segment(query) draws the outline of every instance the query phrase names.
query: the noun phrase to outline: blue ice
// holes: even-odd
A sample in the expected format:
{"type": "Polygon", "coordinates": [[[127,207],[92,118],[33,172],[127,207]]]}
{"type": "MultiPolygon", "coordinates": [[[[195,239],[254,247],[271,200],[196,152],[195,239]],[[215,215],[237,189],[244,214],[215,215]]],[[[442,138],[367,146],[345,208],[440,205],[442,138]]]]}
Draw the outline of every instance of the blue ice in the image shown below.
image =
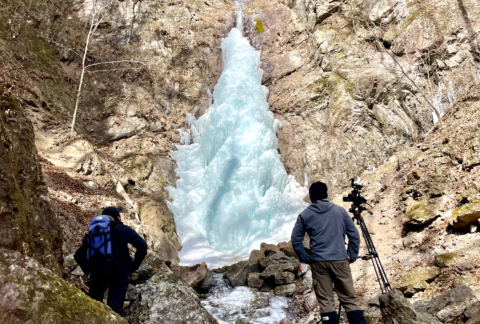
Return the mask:
{"type": "Polygon", "coordinates": [[[259,69],[260,61],[260,52],[253,49],[238,29],[232,29],[227,38],[222,41],[224,70],[213,92],[213,103],[197,121],[191,114],[187,117],[191,128],[188,132],[181,132],[182,140],[176,151],[171,152],[171,156],[177,163],[176,174],[178,178],[175,187],[166,187],[172,200],[168,205],[175,217],[178,233],[182,241],[183,248],[180,252],[181,264],[189,265],[205,261],[212,268],[243,259],[254,249],[258,249],[261,242],[276,243],[289,240],[297,215],[308,205],[302,200],[306,195],[306,189],[298,184],[292,176],[288,176],[277,152],[278,141],[276,135],[281,126],[270,111],[267,101],[268,89],[261,84],[263,71],[259,69]]]}

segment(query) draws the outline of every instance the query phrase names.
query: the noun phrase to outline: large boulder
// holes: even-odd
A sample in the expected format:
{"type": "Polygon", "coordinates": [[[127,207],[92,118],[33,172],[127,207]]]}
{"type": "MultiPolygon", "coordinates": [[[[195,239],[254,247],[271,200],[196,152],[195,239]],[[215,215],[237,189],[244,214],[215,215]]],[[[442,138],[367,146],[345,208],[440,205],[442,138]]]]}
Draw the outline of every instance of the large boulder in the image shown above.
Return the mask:
{"type": "Polygon", "coordinates": [[[156,254],[150,252],[145,258],[140,266],[138,270],[138,276],[137,283],[140,284],[145,282],[158,273],[163,274],[169,274],[173,272],[166,266],[164,261],[159,258],[156,254]]]}
{"type": "Polygon", "coordinates": [[[230,282],[233,287],[243,286],[247,286],[248,275],[253,272],[257,272],[258,268],[257,263],[248,261],[242,261],[237,263],[230,266],[226,267],[225,275],[230,282]]]}
{"type": "Polygon", "coordinates": [[[196,292],[181,279],[174,275],[163,275],[157,274],[144,284],[138,285],[136,287],[139,293],[139,298],[130,304],[130,324],[148,324],[161,323],[178,324],[191,323],[218,324],[217,320],[213,318],[201,304],[196,292]]]}
{"type": "Polygon", "coordinates": [[[427,200],[421,200],[408,208],[402,220],[402,223],[407,224],[417,225],[421,225],[429,222],[436,218],[436,214],[434,210],[428,205],[427,200]]]}
{"type": "Polygon", "coordinates": [[[382,315],[383,322],[386,324],[417,324],[417,316],[416,312],[414,308],[410,303],[408,299],[404,297],[403,293],[396,289],[392,289],[388,294],[382,295],[379,298],[382,315]]]}
{"type": "Polygon", "coordinates": [[[260,279],[258,273],[250,273],[248,277],[248,286],[251,288],[261,288],[263,285],[264,280],[260,279]]]}
{"type": "Polygon", "coordinates": [[[67,324],[82,323],[89,324],[118,323],[127,324],[127,321],[116,314],[107,306],[102,303],[93,300],[73,285],[56,276],[53,272],[41,266],[35,259],[21,255],[19,252],[0,248],[0,323],[24,323],[41,324],[45,323],[54,324],[67,324]]]}
{"type": "Polygon", "coordinates": [[[106,129],[106,135],[108,139],[112,141],[117,140],[123,138],[130,137],[143,131],[147,128],[148,124],[143,118],[133,117],[124,117],[112,116],[107,119],[105,123],[106,129]]]}
{"type": "Polygon", "coordinates": [[[434,279],[441,274],[441,270],[437,267],[416,267],[402,276],[399,281],[395,284],[395,288],[402,290],[407,290],[411,286],[413,287],[421,285],[423,282],[430,281],[434,279]]]}
{"type": "Polygon", "coordinates": [[[204,280],[208,270],[208,268],[205,262],[202,262],[201,264],[191,267],[191,268],[186,280],[187,284],[191,287],[195,287],[201,283],[204,280]]]}
{"type": "Polygon", "coordinates": [[[0,247],[12,250],[18,251],[27,256],[33,257],[43,265],[61,275],[62,249],[63,238],[62,231],[52,206],[49,194],[43,178],[41,166],[38,159],[33,126],[21,107],[15,101],[12,97],[0,94],[0,135],[1,139],[0,154],[0,247]]]}
{"type": "Polygon", "coordinates": [[[453,215],[449,218],[449,222],[452,227],[456,229],[468,229],[469,225],[477,223],[480,218],[480,201],[474,200],[471,202],[461,206],[454,210],[453,215]]]}
{"type": "Polygon", "coordinates": [[[269,263],[265,270],[260,274],[260,279],[266,279],[279,273],[287,271],[289,272],[293,272],[297,271],[299,263],[298,259],[293,258],[280,254],[274,254],[269,257],[269,263]]]}
{"type": "Polygon", "coordinates": [[[418,312],[429,313],[443,323],[450,323],[461,317],[468,306],[476,302],[477,300],[472,290],[466,286],[461,286],[450,290],[449,290],[429,301],[420,302],[415,304],[415,308],[418,312]]]}

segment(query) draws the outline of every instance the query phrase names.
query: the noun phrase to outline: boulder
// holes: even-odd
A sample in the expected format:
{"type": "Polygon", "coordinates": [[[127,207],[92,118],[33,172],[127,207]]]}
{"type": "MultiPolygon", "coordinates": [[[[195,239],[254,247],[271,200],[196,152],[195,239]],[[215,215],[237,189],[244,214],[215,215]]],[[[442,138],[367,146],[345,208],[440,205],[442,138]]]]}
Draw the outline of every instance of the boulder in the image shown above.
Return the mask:
{"type": "Polygon", "coordinates": [[[273,276],[278,273],[286,271],[291,272],[295,272],[298,268],[299,262],[296,258],[291,258],[281,254],[274,254],[269,257],[269,264],[266,268],[260,275],[260,279],[266,279],[269,277],[273,276]]]}
{"type": "Polygon", "coordinates": [[[303,279],[303,284],[306,288],[311,289],[313,288],[313,275],[311,270],[308,270],[304,276],[303,279]]]}
{"type": "Polygon", "coordinates": [[[293,257],[298,259],[298,257],[292,246],[291,241],[288,242],[288,243],[280,245],[279,243],[279,248],[281,252],[285,254],[285,255],[289,257],[293,257]]]}
{"type": "Polygon", "coordinates": [[[197,290],[198,291],[201,293],[207,293],[213,286],[213,284],[215,280],[214,275],[212,271],[207,271],[205,277],[202,282],[198,285],[197,290]]]}
{"type": "Polygon", "coordinates": [[[294,282],[295,280],[295,275],[291,272],[283,272],[275,274],[275,284],[280,285],[289,284],[294,282]]]}
{"type": "Polygon", "coordinates": [[[459,271],[469,271],[474,269],[474,266],[470,261],[464,260],[460,261],[459,260],[456,264],[455,262],[455,268],[459,271]]]}
{"type": "Polygon", "coordinates": [[[133,136],[133,135],[137,134],[146,129],[148,125],[146,121],[142,118],[134,117],[124,117],[112,116],[107,119],[105,123],[106,129],[106,135],[108,140],[112,141],[133,136]]]}
{"type": "Polygon", "coordinates": [[[306,295],[305,294],[304,306],[305,310],[309,313],[311,312],[319,305],[315,294],[316,293],[312,292],[306,295]]]}
{"type": "Polygon", "coordinates": [[[461,316],[467,307],[477,301],[477,299],[471,289],[466,286],[461,286],[449,290],[429,301],[425,301],[419,302],[414,305],[416,310],[419,312],[428,313],[432,315],[443,323],[449,323],[454,321],[461,316]]]}
{"type": "Polygon", "coordinates": [[[131,284],[128,287],[126,295],[126,300],[129,301],[135,300],[139,297],[139,293],[135,286],[131,284]]]}
{"type": "Polygon", "coordinates": [[[58,277],[51,271],[40,265],[35,259],[21,255],[19,252],[0,248],[0,297],[0,323],[33,323],[66,324],[83,323],[87,324],[118,323],[127,324],[127,321],[116,314],[107,306],[102,303],[95,301],[71,284],[58,277]]]}
{"type": "Polygon", "coordinates": [[[217,320],[213,318],[201,304],[196,292],[181,279],[174,275],[157,274],[145,283],[137,286],[138,291],[140,295],[138,299],[132,302],[130,306],[130,324],[148,324],[161,323],[178,324],[191,323],[218,324],[217,320]]]}
{"type": "Polygon", "coordinates": [[[262,251],[258,250],[252,250],[251,254],[250,252],[249,261],[252,262],[258,262],[260,259],[265,258],[265,255],[262,251]]]}
{"type": "Polygon", "coordinates": [[[159,258],[155,253],[151,253],[146,256],[137,272],[138,272],[138,278],[136,281],[137,285],[143,283],[149,279],[153,276],[158,273],[163,274],[168,274],[173,272],[166,266],[164,261],[159,258]]]}
{"type": "Polygon", "coordinates": [[[436,214],[427,204],[427,200],[421,200],[408,208],[402,220],[403,225],[404,224],[421,225],[429,222],[436,218],[436,214]]]}
{"type": "Polygon", "coordinates": [[[273,254],[280,253],[280,251],[278,247],[274,244],[261,243],[260,251],[266,256],[268,257],[273,254]]]}
{"type": "Polygon", "coordinates": [[[171,265],[170,268],[173,273],[178,277],[185,281],[187,281],[188,276],[190,272],[190,268],[189,266],[171,265]]]}
{"type": "Polygon", "coordinates": [[[261,288],[263,285],[264,280],[260,279],[258,273],[250,273],[248,277],[248,286],[251,288],[261,288]]]}
{"type": "Polygon", "coordinates": [[[245,319],[239,319],[234,323],[237,324],[251,324],[250,322],[245,319]]]}
{"type": "Polygon", "coordinates": [[[243,286],[247,286],[248,275],[253,272],[257,272],[258,268],[257,263],[248,261],[242,261],[237,263],[230,266],[226,267],[225,275],[228,279],[233,287],[243,286]]]}
{"type": "Polygon", "coordinates": [[[416,267],[402,276],[399,281],[395,284],[395,288],[402,290],[407,290],[410,285],[414,287],[420,285],[424,281],[429,281],[435,279],[439,274],[440,276],[441,270],[437,267],[416,267]]]}
{"type": "Polygon", "coordinates": [[[293,282],[292,284],[282,285],[275,287],[274,294],[278,296],[288,296],[286,297],[292,296],[296,288],[296,286],[293,282]]]}
{"type": "Polygon", "coordinates": [[[450,267],[454,265],[457,257],[457,254],[455,253],[445,253],[443,254],[437,255],[434,257],[435,261],[435,264],[439,267],[443,268],[444,267],[450,267]]]}
{"type": "Polygon", "coordinates": [[[382,313],[382,317],[383,323],[388,324],[417,324],[417,315],[415,310],[410,303],[408,299],[406,299],[401,291],[397,289],[393,289],[387,294],[383,295],[379,297],[380,304],[380,308],[382,313]]]}
{"type": "Polygon", "coordinates": [[[292,322],[287,318],[282,319],[279,323],[280,324],[292,324],[292,322]]]}
{"type": "Polygon", "coordinates": [[[203,262],[199,265],[198,265],[191,267],[186,281],[187,283],[190,287],[195,287],[199,284],[204,280],[208,270],[207,263],[203,262]]]}
{"type": "Polygon", "coordinates": [[[480,201],[474,200],[471,202],[463,205],[455,209],[451,217],[449,218],[449,222],[452,227],[459,230],[462,229],[468,229],[470,224],[478,223],[478,221],[480,218],[480,201]]]}
{"type": "Polygon", "coordinates": [[[480,301],[475,301],[477,302],[472,303],[466,307],[464,314],[467,319],[470,319],[480,315],[480,301]]]}
{"type": "Polygon", "coordinates": [[[261,270],[262,270],[268,267],[269,263],[269,259],[266,257],[264,257],[258,260],[258,265],[261,270]]]}

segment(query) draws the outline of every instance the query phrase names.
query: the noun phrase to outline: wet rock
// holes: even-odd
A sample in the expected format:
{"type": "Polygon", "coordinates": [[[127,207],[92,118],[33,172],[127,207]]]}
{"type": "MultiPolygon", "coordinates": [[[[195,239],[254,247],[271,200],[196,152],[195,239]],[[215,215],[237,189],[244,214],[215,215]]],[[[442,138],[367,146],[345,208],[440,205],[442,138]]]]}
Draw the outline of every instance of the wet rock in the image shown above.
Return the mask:
{"type": "Polygon", "coordinates": [[[143,283],[148,280],[156,274],[168,274],[173,272],[167,267],[164,261],[159,258],[156,254],[150,252],[145,258],[140,266],[138,270],[138,278],[136,283],[139,284],[143,283]]]}
{"type": "Polygon", "coordinates": [[[455,262],[455,268],[459,271],[469,271],[474,269],[474,266],[470,261],[464,260],[460,261],[459,260],[456,264],[455,262]]]}
{"type": "Polygon", "coordinates": [[[78,323],[93,324],[100,324],[104,323],[111,324],[118,323],[127,324],[127,321],[116,314],[107,306],[102,303],[93,300],[75,287],[57,276],[51,271],[40,265],[35,259],[24,256],[14,251],[0,248],[0,294],[4,298],[0,298],[0,323],[37,323],[70,324],[78,323]]]}
{"type": "Polygon", "coordinates": [[[444,254],[437,255],[433,258],[435,258],[435,264],[439,267],[443,268],[444,267],[450,267],[454,265],[457,257],[457,254],[455,253],[446,253],[444,254]]]}
{"type": "Polygon", "coordinates": [[[296,286],[293,282],[292,284],[284,285],[282,285],[275,287],[274,294],[278,296],[288,296],[286,297],[292,296],[296,288],[296,286]]]}
{"type": "Polygon", "coordinates": [[[307,312],[311,312],[319,305],[315,294],[316,293],[312,292],[306,295],[305,294],[304,307],[307,312]]]}
{"type": "Polygon", "coordinates": [[[174,275],[161,275],[157,274],[144,284],[136,286],[140,295],[138,299],[132,302],[130,306],[130,320],[131,324],[143,324],[166,323],[172,324],[195,323],[214,324],[219,323],[202,306],[196,292],[182,280],[174,275]]]}
{"type": "Polygon", "coordinates": [[[269,277],[273,276],[278,273],[286,271],[291,272],[295,272],[298,268],[298,264],[299,264],[298,260],[294,258],[290,258],[284,255],[280,254],[275,254],[269,257],[269,264],[266,268],[260,275],[260,279],[266,279],[269,277]]]}
{"type": "Polygon", "coordinates": [[[258,273],[250,273],[248,277],[248,286],[251,288],[261,288],[263,285],[264,280],[260,279],[258,273]]]}
{"type": "Polygon", "coordinates": [[[414,308],[410,303],[408,299],[406,299],[401,291],[397,289],[393,289],[387,294],[383,295],[379,297],[380,304],[380,308],[382,313],[382,319],[385,324],[417,324],[417,315],[414,308]]]}
{"type": "Polygon", "coordinates": [[[189,286],[191,287],[195,287],[199,284],[204,280],[208,270],[208,268],[205,262],[202,262],[202,264],[191,267],[186,281],[189,286]]]}
{"type": "Polygon", "coordinates": [[[422,281],[429,281],[435,279],[439,274],[440,276],[441,270],[437,267],[417,267],[402,276],[399,281],[395,284],[395,288],[402,290],[407,290],[410,285],[415,286],[419,285],[422,281]]]}
{"type": "Polygon", "coordinates": [[[478,221],[480,218],[480,201],[476,200],[461,206],[454,210],[453,215],[449,218],[449,222],[452,227],[456,229],[468,229],[470,224],[478,223],[478,221]]]}
{"type": "Polygon", "coordinates": [[[258,266],[256,262],[242,261],[237,263],[226,268],[225,275],[228,279],[233,287],[242,286],[246,286],[249,274],[258,270],[258,266]]]}
{"type": "Polygon", "coordinates": [[[283,272],[275,274],[275,284],[280,285],[289,284],[294,282],[295,280],[295,276],[293,273],[289,272],[283,272]]]}

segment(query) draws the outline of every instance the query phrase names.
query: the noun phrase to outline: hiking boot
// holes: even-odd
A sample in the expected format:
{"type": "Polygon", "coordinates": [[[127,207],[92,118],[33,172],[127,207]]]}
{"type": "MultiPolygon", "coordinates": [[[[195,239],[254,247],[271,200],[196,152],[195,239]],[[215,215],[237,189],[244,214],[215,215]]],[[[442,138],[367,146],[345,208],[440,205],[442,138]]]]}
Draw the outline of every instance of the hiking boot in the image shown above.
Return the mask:
{"type": "Polygon", "coordinates": [[[351,311],[347,313],[347,316],[349,324],[366,324],[366,322],[362,310],[354,310],[356,311],[351,311]]]}
{"type": "Polygon", "coordinates": [[[338,316],[336,312],[330,312],[328,313],[321,313],[321,317],[322,321],[323,324],[339,324],[339,320],[338,316]]]}

